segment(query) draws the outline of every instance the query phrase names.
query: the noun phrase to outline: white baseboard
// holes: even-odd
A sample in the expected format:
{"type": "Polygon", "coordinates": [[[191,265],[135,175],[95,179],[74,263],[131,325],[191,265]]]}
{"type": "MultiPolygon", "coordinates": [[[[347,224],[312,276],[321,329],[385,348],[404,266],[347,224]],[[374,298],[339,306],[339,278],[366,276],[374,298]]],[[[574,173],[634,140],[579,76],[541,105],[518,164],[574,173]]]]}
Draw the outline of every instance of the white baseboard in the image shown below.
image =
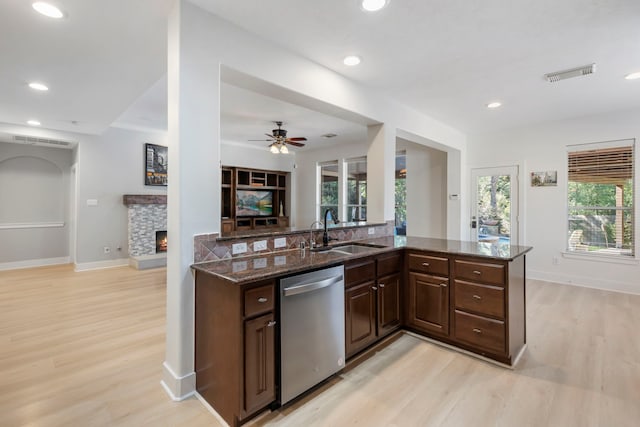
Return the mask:
{"type": "Polygon", "coordinates": [[[181,377],[177,376],[165,361],[163,364],[163,370],[161,384],[173,401],[181,401],[191,396],[195,393],[195,371],[181,377]]]}
{"type": "Polygon", "coordinates": [[[115,267],[128,266],[129,264],[129,258],[120,258],[120,259],[101,261],[92,262],[84,263],[76,263],[74,270],[77,272],[90,270],[111,268],[115,267]]]}
{"type": "Polygon", "coordinates": [[[21,269],[37,267],[55,265],[65,264],[69,264],[71,261],[69,256],[63,257],[40,259],[36,259],[20,261],[12,262],[0,263],[0,270],[6,270],[21,269]]]}
{"type": "Polygon", "coordinates": [[[137,256],[131,256],[129,259],[129,265],[134,268],[140,270],[153,268],[166,267],[167,263],[167,253],[162,253],[160,254],[147,255],[137,256]]]}
{"type": "Polygon", "coordinates": [[[569,285],[616,292],[639,295],[640,289],[636,283],[631,283],[581,276],[561,274],[562,273],[552,273],[545,271],[527,269],[527,279],[530,279],[569,285]]]}

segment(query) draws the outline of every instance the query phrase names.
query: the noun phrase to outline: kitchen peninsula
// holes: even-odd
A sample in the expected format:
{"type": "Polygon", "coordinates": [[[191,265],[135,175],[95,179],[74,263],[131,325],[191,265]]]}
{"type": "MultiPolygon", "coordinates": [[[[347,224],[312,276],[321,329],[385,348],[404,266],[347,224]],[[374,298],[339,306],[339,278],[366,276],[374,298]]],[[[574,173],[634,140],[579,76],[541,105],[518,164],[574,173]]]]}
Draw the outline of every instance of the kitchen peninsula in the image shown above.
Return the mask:
{"type": "Polygon", "coordinates": [[[345,310],[345,343],[347,360],[394,332],[405,330],[451,348],[506,366],[514,366],[526,346],[525,311],[525,255],[532,248],[501,243],[471,242],[398,236],[387,236],[348,242],[342,241],[333,246],[351,245],[361,249],[352,254],[341,249],[315,252],[307,249],[293,249],[194,264],[196,279],[196,318],[195,345],[196,387],[199,394],[231,425],[239,425],[267,407],[275,407],[279,404],[277,372],[279,368],[277,341],[280,326],[278,279],[331,266],[344,266],[345,310]]]}

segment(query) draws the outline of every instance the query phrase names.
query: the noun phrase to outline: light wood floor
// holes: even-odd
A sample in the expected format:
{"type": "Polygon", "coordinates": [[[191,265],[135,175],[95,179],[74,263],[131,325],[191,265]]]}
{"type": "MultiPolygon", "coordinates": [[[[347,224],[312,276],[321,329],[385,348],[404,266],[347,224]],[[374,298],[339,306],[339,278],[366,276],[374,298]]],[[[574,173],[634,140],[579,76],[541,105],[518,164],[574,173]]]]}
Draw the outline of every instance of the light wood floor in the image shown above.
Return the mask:
{"type": "MultiPolygon", "coordinates": [[[[290,407],[261,416],[249,425],[258,426],[631,426],[640,425],[640,297],[533,281],[528,281],[528,349],[516,370],[504,369],[406,335],[290,407]]],[[[77,273],[67,266],[0,272],[0,426],[218,426],[217,420],[194,398],[175,404],[167,396],[159,384],[164,353],[165,269],[138,271],[126,268],[77,273]]]]}

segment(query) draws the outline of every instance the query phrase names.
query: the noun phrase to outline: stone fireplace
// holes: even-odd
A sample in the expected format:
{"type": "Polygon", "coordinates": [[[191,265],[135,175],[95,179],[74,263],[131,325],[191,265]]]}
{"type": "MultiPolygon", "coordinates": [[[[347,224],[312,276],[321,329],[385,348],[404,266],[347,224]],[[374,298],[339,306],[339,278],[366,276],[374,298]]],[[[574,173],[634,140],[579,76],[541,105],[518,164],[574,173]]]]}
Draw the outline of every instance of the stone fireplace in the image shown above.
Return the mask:
{"type": "Polygon", "coordinates": [[[157,266],[166,265],[166,252],[167,208],[165,195],[124,195],[123,202],[128,207],[128,240],[130,264],[137,268],[148,268],[157,266]]]}

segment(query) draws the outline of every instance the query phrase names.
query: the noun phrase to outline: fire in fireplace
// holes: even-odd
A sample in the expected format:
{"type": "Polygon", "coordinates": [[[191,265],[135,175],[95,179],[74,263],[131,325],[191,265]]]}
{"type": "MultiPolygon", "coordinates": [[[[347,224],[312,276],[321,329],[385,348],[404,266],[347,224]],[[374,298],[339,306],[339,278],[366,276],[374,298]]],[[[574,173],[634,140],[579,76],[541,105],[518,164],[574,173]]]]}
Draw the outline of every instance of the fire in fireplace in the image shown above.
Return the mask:
{"type": "Polygon", "coordinates": [[[156,253],[165,252],[167,251],[167,231],[156,231],[156,253]]]}

